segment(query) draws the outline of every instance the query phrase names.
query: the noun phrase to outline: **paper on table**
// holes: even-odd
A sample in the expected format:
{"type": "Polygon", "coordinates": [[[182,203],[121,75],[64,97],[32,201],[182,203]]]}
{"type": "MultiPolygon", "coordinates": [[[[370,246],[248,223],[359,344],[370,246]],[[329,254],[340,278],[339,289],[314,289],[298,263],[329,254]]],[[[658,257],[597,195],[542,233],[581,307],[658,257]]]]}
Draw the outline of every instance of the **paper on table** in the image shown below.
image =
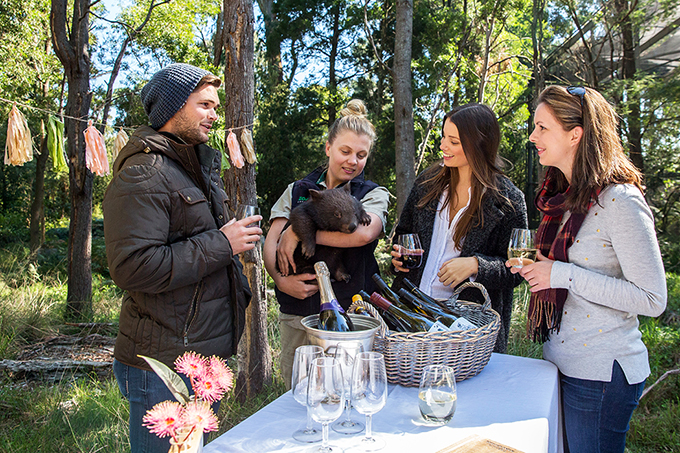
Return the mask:
{"type": "Polygon", "coordinates": [[[522,453],[521,451],[476,435],[472,435],[450,446],[438,451],[437,453],[495,453],[499,452],[508,453],[522,453]]]}

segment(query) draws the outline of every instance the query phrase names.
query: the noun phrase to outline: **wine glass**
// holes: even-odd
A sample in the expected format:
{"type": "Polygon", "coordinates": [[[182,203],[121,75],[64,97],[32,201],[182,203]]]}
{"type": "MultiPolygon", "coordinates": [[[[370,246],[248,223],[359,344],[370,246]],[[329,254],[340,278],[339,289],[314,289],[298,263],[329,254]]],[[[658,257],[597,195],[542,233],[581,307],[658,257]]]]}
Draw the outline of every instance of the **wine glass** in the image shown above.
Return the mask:
{"type": "Polygon", "coordinates": [[[508,249],[508,259],[514,268],[521,268],[525,265],[533,264],[536,260],[537,254],[537,249],[535,243],[535,230],[525,229],[513,229],[512,231],[508,249]]]}
{"type": "Polygon", "coordinates": [[[351,385],[352,373],[355,357],[361,352],[363,352],[363,345],[359,342],[343,342],[338,344],[336,351],[335,358],[339,362],[342,369],[344,385],[345,405],[345,411],[346,415],[345,420],[339,420],[331,425],[332,429],[337,432],[343,434],[355,434],[363,431],[364,427],[363,423],[351,420],[351,385]]]}
{"type": "Polygon", "coordinates": [[[307,407],[307,419],[305,429],[296,430],[293,434],[293,438],[302,442],[317,442],[321,440],[321,432],[313,428],[312,423],[312,416],[307,403],[307,393],[310,369],[312,362],[316,359],[324,356],[322,347],[317,345],[304,345],[297,348],[295,352],[292,374],[292,381],[291,386],[294,399],[299,403],[307,407]]]}
{"type": "Polygon", "coordinates": [[[397,237],[397,244],[399,247],[399,251],[402,256],[403,267],[409,269],[419,268],[422,263],[423,251],[418,234],[402,234],[397,237]]]}
{"type": "MultiPolygon", "coordinates": [[[[260,211],[259,207],[252,205],[242,204],[238,204],[236,212],[236,216],[237,220],[242,220],[246,218],[251,216],[260,215],[260,211]]],[[[247,226],[252,227],[256,226],[260,228],[260,221],[251,223],[247,226]]]]}
{"type": "Polygon", "coordinates": [[[344,383],[340,363],[332,357],[319,357],[312,362],[309,375],[307,397],[307,405],[313,419],[322,424],[322,445],[309,450],[310,453],[335,453],[343,451],[341,448],[328,445],[329,423],[336,420],[341,416],[343,408],[342,404],[343,400],[344,383]]]}
{"type": "Polygon", "coordinates": [[[366,416],[366,432],[358,447],[362,451],[372,451],[379,450],[385,447],[385,442],[382,438],[373,436],[372,431],[372,415],[378,412],[384,407],[387,397],[387,378],[383,354],[375,352],[362,352],[356,355],[353,371],[351,386],[351,399],[356,410],[366,416]]]}
{"type": "Polygon", "coordinates": [[[449,422],[453,417],[457,404],[457,395],[455,377],[453,368],[445,365],[429,365],[424,368],[420,382],[419,393],[419,406],[421,414],[424,420],[432,424],[439,425],[443,425],[449,422]]]}

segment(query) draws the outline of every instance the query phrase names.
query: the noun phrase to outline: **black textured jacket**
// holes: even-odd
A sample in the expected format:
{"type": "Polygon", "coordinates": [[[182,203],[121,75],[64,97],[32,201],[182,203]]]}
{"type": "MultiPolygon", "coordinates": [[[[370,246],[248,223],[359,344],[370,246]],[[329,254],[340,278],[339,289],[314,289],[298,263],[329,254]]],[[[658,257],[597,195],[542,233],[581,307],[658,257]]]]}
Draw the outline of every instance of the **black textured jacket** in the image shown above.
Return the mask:
{"type": "MultiPolygon", "coordinates": [[[[473,227],[464,239],[460,257],[475,256],[479,263],[479,270],[475,281],[483,285],[488,291],[493,309],[497,311],[501,318],[501,325],[494,352],[506,352],[512,311],[513,295],[513,288],[521,283],[522,279],[518,274],[513,275],[505,265],[510,236],[513,228],[527,228],[527,220],[526,205],[523,193],[506,177],[499,177],[500,193],[511,202],[489,196],[488,190],[482,200],[482,207],[484,218],[484,228],[473,227]]],[[[423,266],[406,273],[397,272],[392,287],[397,290],[403,287],[402,278],[407,278],[416,285],[420,284],[423,270],[431,248],[438,245],[431,244],[436,211],[439,199],[435,199],[422,209],[416,207],[429,188],[421,184],[423,173],[416,180],[401,214],[395,235],[411,233],[418,233],[424,250],[423,266]]],[[[483,302],[482,294],[476,289],[470,288],[463,291],[459,297],[460,300],[483,302]]]]}
{"type": "Polygon", "coordinates": [[[228,221],[227,197],[219,174],[221,154],[205,145],[194,146],[181,144],[149,127],[142,127],[135,132],[116,160],[113,170],[113,178],[106,191],[103,203],[105,242],[110,273],[116,284],[126,291],[122,306],[114,355],[121,363],[145,369],[150,369],[138,354],[153,357],[172,367],[174,360],[186,350],[226,358],[233,354],[244,322],[244,311],[251,297],[238,260],[233,256],[229,241],[219,228],[228,221]]]}

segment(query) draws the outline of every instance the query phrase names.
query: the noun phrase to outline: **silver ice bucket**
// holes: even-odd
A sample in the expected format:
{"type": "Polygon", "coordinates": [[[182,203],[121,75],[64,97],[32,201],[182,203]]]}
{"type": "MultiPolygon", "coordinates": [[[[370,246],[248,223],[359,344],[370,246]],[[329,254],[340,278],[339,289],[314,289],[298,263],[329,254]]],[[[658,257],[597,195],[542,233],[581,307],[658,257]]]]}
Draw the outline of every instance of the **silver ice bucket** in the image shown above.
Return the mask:
{"type": "Polygon", "coordinates": [[[327,355],[334,355],[338,345],[344,343],[360,343],[364,351],[372,351],[375,335],[381,324],[377,320],[366,316],[349,313],[348,315],[351,319],[356,330],[348,332],[340,332],[321,330],[317,328],[319,314],[310,315],[302,319],[302,324],[306,330],[309,342],[313,345],[318,345],[322,347],[327,355]]]}

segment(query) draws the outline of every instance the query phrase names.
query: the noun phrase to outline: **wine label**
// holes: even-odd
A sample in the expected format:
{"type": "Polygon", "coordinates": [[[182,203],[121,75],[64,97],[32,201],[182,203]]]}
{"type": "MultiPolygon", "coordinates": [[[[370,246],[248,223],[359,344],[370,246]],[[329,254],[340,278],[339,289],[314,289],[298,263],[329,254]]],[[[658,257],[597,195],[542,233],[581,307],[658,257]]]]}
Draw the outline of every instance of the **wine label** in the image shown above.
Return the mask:
{"type": "Polygon", "coordinates": [[[460,317],[456,319],[456,320],[449,328],[450,331],[459,331],[472,329],[476,329],[477,327],[469,321],[463,317],[460,317]]]}
{"type": "Polygon", "coordinates": [[[439,321],[435,321],[428,331],[429,332],[437,332],[448,331],[449,329],[444,324],[439,321]]]}
{"type": "Polygon", "coordinates": [[[324,311],[325,310],[336,310],[342,313],[346,313],[342,307],[338,302],[336,299],[332,299],[331,301],[326,303],[322,303],[320,306],[320,312],[324,311]]]}

